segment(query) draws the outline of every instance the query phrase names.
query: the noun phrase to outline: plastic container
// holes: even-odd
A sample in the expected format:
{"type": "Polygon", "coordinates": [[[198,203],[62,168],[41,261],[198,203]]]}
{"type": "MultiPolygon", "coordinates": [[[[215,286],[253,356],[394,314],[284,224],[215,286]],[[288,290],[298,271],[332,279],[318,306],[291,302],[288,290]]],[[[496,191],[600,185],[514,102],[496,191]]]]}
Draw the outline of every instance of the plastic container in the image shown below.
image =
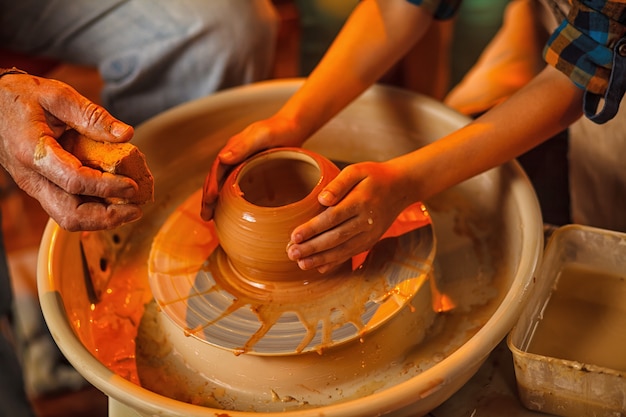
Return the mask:
{"type": "Polygon", "coordinates": [[[506,339],[513,356],[515,373],[521,401],[527,409],[568,417],[593,416],[622,416],[626,414],[626,234],[583,226],[569,225],[557,229],[550,239],[531,296],[518,322],[506,339]]]}

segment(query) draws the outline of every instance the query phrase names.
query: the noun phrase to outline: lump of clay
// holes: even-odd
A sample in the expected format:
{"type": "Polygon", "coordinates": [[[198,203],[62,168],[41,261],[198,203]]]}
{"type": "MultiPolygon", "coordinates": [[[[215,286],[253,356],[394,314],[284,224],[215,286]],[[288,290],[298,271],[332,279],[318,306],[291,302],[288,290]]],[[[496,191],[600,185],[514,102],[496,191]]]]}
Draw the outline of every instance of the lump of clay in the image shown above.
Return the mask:
{"type": "Polygon", "coordinates": [[[138,192],[131,200],[107,199],[110,203],[121,204],[126,203],[141,204],[154,201],[154,179],[147,165],[144,154],[135,146],[129,142],[123,143],[99,142],[86,137],[73,130],[67,130],[58,141],[61,146],[80,160],[83,165],[95,169],[113,174],[126,176],[134,180],[138,185],[138,192]]]}

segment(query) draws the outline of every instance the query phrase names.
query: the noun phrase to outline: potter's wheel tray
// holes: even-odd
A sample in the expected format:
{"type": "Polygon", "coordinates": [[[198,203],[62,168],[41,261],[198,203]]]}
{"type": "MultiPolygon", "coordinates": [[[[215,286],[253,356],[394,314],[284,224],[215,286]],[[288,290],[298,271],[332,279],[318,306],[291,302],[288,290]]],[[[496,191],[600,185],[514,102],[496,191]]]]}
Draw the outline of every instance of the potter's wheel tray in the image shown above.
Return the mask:
{"type": "MultiPolygon", "coordinates": [[[[434,235],[428,214],[421,204],[412,206],[401,214],[381,241],[367,254],[353,260],[353,264],[333,274],[319,275],[319,279],[303,281],[262,283],[249,281],[236,272],[219,244],[213,222],[205,222],[198,216],[202,194],[199,190],[194,193],[169,216],[154,239],[149,257],[149,281],[154,297],[160,308],[185,336],[195,337],[207,343],[239,353],[262,355],[286,355],[321,350],[359,338],[386,322],[405,306],[423,285],[427,285],[435,252],[434,235]]],[[[255,251],[251,246],[240,250],[255,251]]]]}
{"type": "MultiPolygon", "coordinates": [[[[424,287],[391,319],[364,337],[364,344],[354,340],[328,350],[322,355],[312,352],[295,355],[234,355],[232,350],[206,344],[204,332],[187,338],[169,310],[178,304],[174,298],[164,298],[162,289],[150,286],[148,268],[155,268],[151,245],[169,243],[162,228],[174,213],[199,224],[187,228],[176,241],[187,250],[204,250],[196,264],[170,257],[171,269],[181,266],[179,273],[164,277],[162,285],[177,286],[181,300],[188,298],[199,271],[217,245],[198,218],[199,206],[189,205],[188,213],[182,213],[184,201],[203,185],[207,172],[207,161],[213,161],[227,139],[254,122],[272,116],[297,90],[304,80],[277,80],[220,92],[169,111],[138,127],[132,142],[143,150],[155,179],[155,203],[145,206],[143,218],[107,235],[114,240],[122,233],[129,234],[114,265],[114,273],[100,302],[94,306],[87,297],[80,254],[80,234],[64,230],[51,219],[43,235],[37,268],[37,286],[43,315],[59,348],[79,373],[108,396],[110,416],[253,417],[311,417],[419,416],[431,413],[472,378],[494,347],[510,332],[535,285],[534,277],[543,249],[543,225],[534,189],[515,160],[457,185],[427,200],[436,234],[436,280],[437,288],[454,309],[440,315],[428,304],[432,289],[424,287]],[[209,248],[191,248],[191,237],[209,248]],[[130,348],[128,355],[120,355],[120,345],[130,348]],[[127,370],[137,362],[135,379],[127,370]]],[[[353,163],[390,160],[431,143],[467,124],[470,120],[430,98],[388,87],[376,86],[367,91],[307,141],[306,147],[332,160],[353,163]]]]}

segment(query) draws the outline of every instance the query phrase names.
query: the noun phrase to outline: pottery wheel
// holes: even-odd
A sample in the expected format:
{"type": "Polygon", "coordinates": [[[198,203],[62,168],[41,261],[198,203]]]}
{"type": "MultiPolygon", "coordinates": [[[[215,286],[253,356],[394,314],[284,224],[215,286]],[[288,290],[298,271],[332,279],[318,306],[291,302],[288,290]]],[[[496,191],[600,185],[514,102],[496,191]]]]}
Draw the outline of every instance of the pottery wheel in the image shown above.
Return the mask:
{"type": "MultiPolygon", "coordinates": [[[[205,222],[198,216],[202,193],[199,189],[170,215],[154,238],[149,258],[149,283],[160,310],[181,329],[181,334],[198,338],[212,345],[231,350],[237,354],[284,355],[314,351],[321,353],[324,349],[356,339],[362,339],[369,332],[386,322],[405,306],[423,285],[428,285],[435,253],[434,235],[429,215],[421,204],[412,206],[403,212],[389,230],[370,252],[354,258],[351,265],[336,273],[320,275],[321,279],[309,282],[263,284],[247,281],[233,270],[226,255],[219,245],[213,222],[205,222]]],[[[255,248],[240,248],[251,252],[255,248]]]]}

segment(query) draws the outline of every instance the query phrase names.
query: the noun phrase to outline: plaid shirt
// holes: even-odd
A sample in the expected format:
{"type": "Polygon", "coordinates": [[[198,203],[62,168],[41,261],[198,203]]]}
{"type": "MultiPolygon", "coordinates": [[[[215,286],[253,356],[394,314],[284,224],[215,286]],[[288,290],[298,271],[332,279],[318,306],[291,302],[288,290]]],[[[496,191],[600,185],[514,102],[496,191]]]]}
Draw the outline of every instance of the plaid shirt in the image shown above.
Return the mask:
{"type": "Polygon", "coordinates": [[[552,35],[543,54],[547,62],[564,72],[578,85],[594,93],[603,94],[606,90],[612,66],[613,53],[612,49],[620,38],[626,37],[626,1],[579,0],[574,2],[567,18],[552,35]]]}
{"type": "Polygon", "coordinates": [[[601,0],[572,0],[572,6],[568,16],[551,36],[544,50],[544,57],[547,63],[555,67],[570,77],[574,83],[585,90],[585,115],[598,123],[602,123],[614,117],[626,89],[626,0],[609,1],[601,0]],[[601,99],[605,100],[603,109],[598,112],[597,108],[601,99]]]}
{"type": "MultiPolygon", "coordinates": [[[[594,121],[602,123],[613,117],[626,90],[626,0],[570,0],[572,6],[568,16],[551,36],[544,50],[544,57],[547,63],[555,67],[567,75],[577,85],[585,90],[585,114],[594,121]],[[598,114],[596,108],[601,98],[605,100],[603,115],[598,114]]],[[[460,0],[407,0],[411,3],[425,7],[439,20],[451,17],[458,7],[460,0]]]]}

